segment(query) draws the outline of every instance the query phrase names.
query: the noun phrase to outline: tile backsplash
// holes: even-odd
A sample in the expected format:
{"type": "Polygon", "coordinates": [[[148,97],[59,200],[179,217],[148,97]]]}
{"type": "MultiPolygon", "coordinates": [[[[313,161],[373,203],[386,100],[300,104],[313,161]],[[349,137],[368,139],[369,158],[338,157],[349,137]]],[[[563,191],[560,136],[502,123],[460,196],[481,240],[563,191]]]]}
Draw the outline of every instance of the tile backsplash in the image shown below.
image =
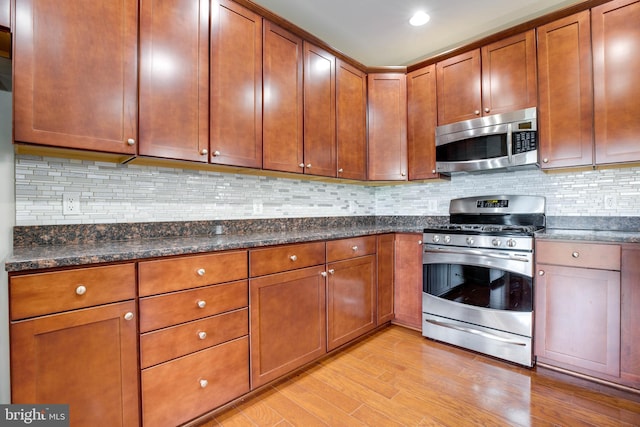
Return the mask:
{"type": "Polygon", "coordinates": [[[444,182],[404,183],[390,186],[372,186],[312,181],[284,178],[179,169],[18,155],[15,161],[16,193],[16,225],[82,224],[262,218],[391,215],[448,215],[448,200],[459,197],[495,194],[529,194],[547,196],[547,215],[558,216],[637,216],[640,212],[640,167],[546,174],[538,170],[526,170],[480,174],[459,174],[444,182]],[[64,193],[78,193],[80,199],[79,212],[64,215],[62,199],[64,193]],[[614,204],[613,208],[605,209],[605,195],[610,197],[614,204]]]}

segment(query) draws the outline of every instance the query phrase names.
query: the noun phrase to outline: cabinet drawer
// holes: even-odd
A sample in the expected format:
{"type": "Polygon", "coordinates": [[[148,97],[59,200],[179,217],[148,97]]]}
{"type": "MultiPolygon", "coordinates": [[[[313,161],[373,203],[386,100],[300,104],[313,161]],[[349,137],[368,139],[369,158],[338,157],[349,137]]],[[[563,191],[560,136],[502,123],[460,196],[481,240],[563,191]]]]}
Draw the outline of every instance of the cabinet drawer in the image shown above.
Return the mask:
{"type": "Polygon", "coordinates": [[[248,334],[248,307],[229,312],[148,333],[142,334],[140,338],[141,358],[141,367],[145,368],[237,338],[248,334]]]}
{"type": "Polygon", "coordinates": [[[584,243],[575,242],[536,241],[536,262],[539,263],[598,269],[613,270],[620,270],[620,261],[621,255],[619,246],[615,245],[584,243]]]}
{"type": "Polygon", "coordinates": [[[247,278],[247,250],[221,253],[140,262],[138,267],[139,283],[139,296],[146,296],[187,289],[219,283],[228,282],[247,278]]]}
{"type": "Polygon", "coordinates": [[[231,283],[209,286],[191,290],[156,296],[140,298],[140,331],[145,332],[193,320],[199,319],[248,306],[248,282],[246,280],[231,283]]]}
{"type": "Polygon", "coordinates": [[[142,371],[142,397],[143,425],[157,427],[179,425],[219,406],[249,391],[249,373],[248,338],[244,337],[239,339],[206,349],[142,371]]]}
{"type": "Polygon", "coordinates": [[[296,269],[318,265],[325,263],[325,242],[313,242],[310,243],[287,245],[269,248],[252,250],[250,252],[250,273],[251,277],[259,276],[296,269]]]}
{"type": "Polygon", "coordinates": [[[376,236],[364,236],[360,237],[330,241],[326,242],[327,256],[327,262],[331,262],[351,258],[358,257],[366,255],[375,254],[376,250],[376,236]]]}
{"type": "Polygon", "coordinates": [[[10,297],[11,319],[14,320],[121,301],[136,298],[135,265],[131,263],[127,264],[98,267],[89,267],[63,271],[31,274],[11,277],[10,282],[10,297]]]}

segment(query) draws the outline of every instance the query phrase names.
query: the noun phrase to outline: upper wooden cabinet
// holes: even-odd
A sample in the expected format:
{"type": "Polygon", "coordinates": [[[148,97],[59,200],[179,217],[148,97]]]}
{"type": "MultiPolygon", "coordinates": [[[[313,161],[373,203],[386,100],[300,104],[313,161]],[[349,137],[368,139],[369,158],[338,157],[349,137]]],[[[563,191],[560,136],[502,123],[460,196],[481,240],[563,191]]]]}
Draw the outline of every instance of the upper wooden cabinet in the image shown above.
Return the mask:
{"type": "Polygon", "coordinates": [[[262,17],[229,0],[216,0],[212,2],[211,19],[210,124],[210,163],[262,168],[262,17]]]}
{"type": "Polygon", "coordinates": [[[336,58],[328,52],[305,41],[303,45],[304,51],[304,173],[309,174],[336,177],[336,135],[335,122],[336,118],[335,93],[335,76],[336,58]]]}
{"type": "Polygon", "coordinates": [[[0,27],[11,28],[11,18],[10,20],[11,12],[11,0],[0,0],[0,27]]]}
{"type": "Polygon", "coordinates": [[[407,180],[407,96],[406,75],[402,73],[373,73],[368,75],[368,89],[369,139],[368,180],[407,180]]]}
{"type": "Polygon", "coordinates": [[[141,0],[140,9],[140,73],[139,154],[144,155],[204,162],[208,162],[209,135],[208,131],[209,121],[209,1],[171,0],[167,1],[141,0]]]}
{"type": "Polygon", "coordinates": [[[303,148],[303,49],[302,39],[272,23],[265,20],[264,25],[263,73],[264,85],[263,118],[263,168],[287,172],[302,172],[304,167],[303,148]]]}
{"type": "Polygon", "coordinates": [[[484,115],[497,114],[537,106],[535,34],[532,30],[496,42],[478,49],[467,52],[445,60],[436,64],[438,107],[438,124],[441,125],[474,118],[484,115]]]}
{"type": "Polygon", "coordinates": [[[338,58],[336,66],[336,121],[337,163],[337,177],[361,180],[366,180],[367,164],[367,131],[366,122],[367,88],[366,74],[338,58]]]}
{"type": "Polygon", "coordinates": [[[137,92],[137,76],[138,4],[137,0],[87,2],[78,0],[58,1],[52,0],[15,2],[17,21],[14,26],[13,87],[15,141],[105,152],[136,154],[138,113],[137,92]]]}
{"type": "Polygon", "coordinates": [[[538,121],[541,168],[547,168],[593,165],[593,107],[591,37],[589,11],[584,11],[537,28],[538,46],[538,86],[539,96],[538,121]]]}
{"type": "Polygon", "coordinates": [[[408,148],[409,180],[435,178],[440,175],[436,173],[435,156],[435,130],[437,123],[436,80],[435,64],[411,72],[407,76],[407,90],[408,148]]]}
{"type": "Polygon", "coordinates": [[[640,122],[637,115],[640,110],[640,82],[638,78],[640,71],[640,1],[624,0],[615,0],[592,9],[593,70],[594,74],[594,107],[595,155],[597,164],[640,161],[640,145],[637,140],[640,133],[640,122]]]}

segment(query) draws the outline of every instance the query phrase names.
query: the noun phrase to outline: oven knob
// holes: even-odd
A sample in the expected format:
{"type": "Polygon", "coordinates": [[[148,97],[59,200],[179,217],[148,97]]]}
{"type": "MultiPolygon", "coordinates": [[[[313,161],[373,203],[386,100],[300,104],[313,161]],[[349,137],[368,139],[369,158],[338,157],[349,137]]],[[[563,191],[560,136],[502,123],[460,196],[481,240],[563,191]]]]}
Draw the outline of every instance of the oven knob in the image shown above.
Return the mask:
{"type": "Polygon", "coordinates": [[[508,241],[506,242],[508,247],[515,247],[517,243],[516,240],[512,239],[508,239],[510,240],[506,240],[508,241]]]}
{"type": "Polygon", "coordinates": [[[468,245],[473,245],[474,243],[474,239],[472,237],[468,237],[467,236],[466,241],[468,245]]]}
{"type": "Polygon", "coordinates": [[[439,235],[435,235],[432,237],[432,241],[435,243],[437,243],[441,240],[440,239],[439,235]]]}
{"type": "Polygon", "coordinates": [[[496,247],[499,247],[500,246],[502,242],[498,238],[494,238],[492,241],[492,245],[496,247]]]}
{"type": "Polygon", "coordinates": [[[451,237],[449,235],[445,235],[447,236],[444,236],[444,242],[446,243],[450,243],[451,241],[451,237]]]}

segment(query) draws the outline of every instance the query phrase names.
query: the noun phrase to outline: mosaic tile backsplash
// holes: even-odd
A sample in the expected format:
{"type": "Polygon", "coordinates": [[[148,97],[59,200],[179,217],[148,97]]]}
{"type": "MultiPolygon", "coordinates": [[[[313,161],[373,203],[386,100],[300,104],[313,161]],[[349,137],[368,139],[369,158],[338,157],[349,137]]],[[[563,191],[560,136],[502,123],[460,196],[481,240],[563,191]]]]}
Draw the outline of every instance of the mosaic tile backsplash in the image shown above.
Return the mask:
{"type": "Polygon", "coordinates": [[[548,216],[640,216],[640,167],[545,174],[538,170],[525,170],[479,174],[459,174],[444,182],[406,183],[389,186],[371,186],[202,171],[18,155],[15,162],[16,192],[16,224],[20,226],[41,225],[115,223],[239,219],[350,216],[402,216],[447,215],[449,199],[460,197],[495,194],[529,194],[546,196],[548,216]],[[79,195],[79,211],[73,214],[64,214],[62,200],[65,192],[79,195]],[[610,206],[605,208],[605,195],[609,198],[610,206]]]}

